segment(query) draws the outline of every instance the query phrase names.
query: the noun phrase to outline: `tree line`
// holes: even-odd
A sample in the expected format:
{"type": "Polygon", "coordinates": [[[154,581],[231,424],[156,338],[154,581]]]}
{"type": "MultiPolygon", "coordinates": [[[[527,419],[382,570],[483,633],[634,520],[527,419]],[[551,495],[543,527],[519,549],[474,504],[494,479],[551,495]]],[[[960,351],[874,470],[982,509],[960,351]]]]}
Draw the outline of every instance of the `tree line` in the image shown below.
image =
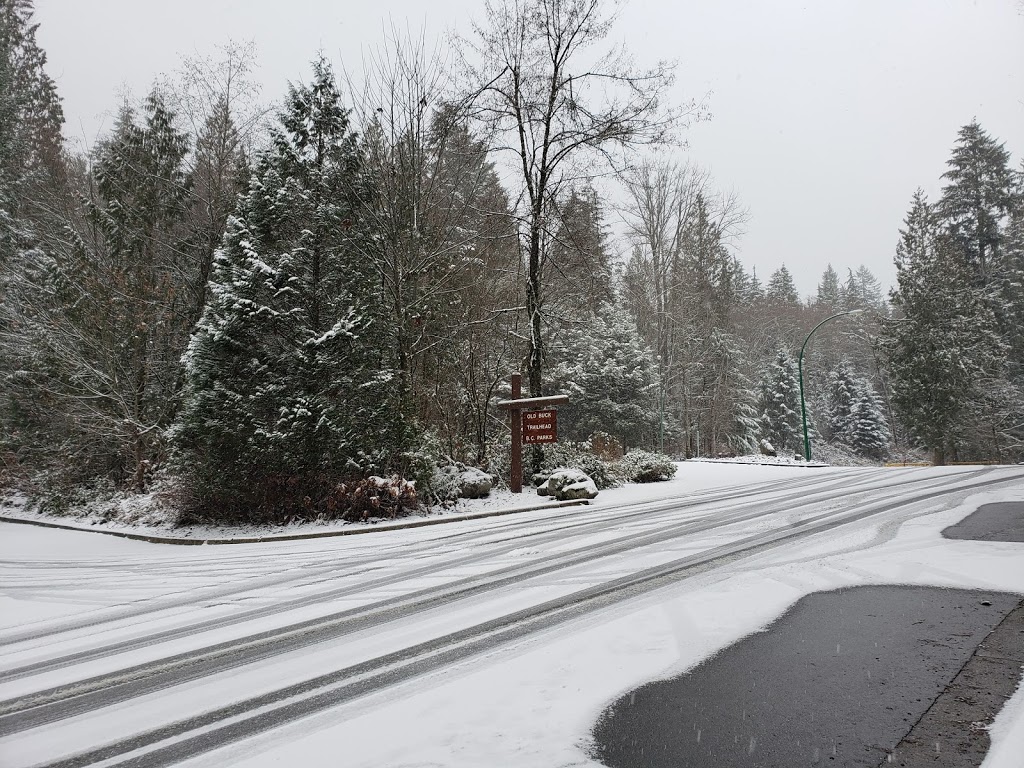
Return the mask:
{"type": "Polygon", "coordinates": [[[572,399],[560,418],[563,438],[582,441],[603,432],[625,447],[653,448],[681,457],[798,450],[802,439],[794,357],[811,325],[842,310],[867,309],[856,325],[832,323],[816,335],[806,379],[814,440],[843,456],[879,460],[895,448],[929,448],[936,458],[1016,457],[1021,446],[1021,181],[1004,149],[974,124],[961,131],[938,205],[916,196],[896,253],[899,282],[890,304],[870,269],[825,269],[815,296],[802,301],[785,266],[762,281],[737,255],[746,213],[737,197],[719,191],[707,169],[646,156],[644,149],[673,142],[691,121],[705,119],[703,103],[667,103],[672,66],[637,69],[624,49],[607,44],[611,20],[598,0],[494,0],[450,62],[399,32],[383,41],[357,78],[317,57],[307,82],[292,84],[274,110],[261,106],[251,47],[227,45],[215,59],[192,58],[139,102],[125,101],[110,132],[85,154],[64,142],[61,103],[35,36],[31,0],[0,0],[0,355],[3,482],[54,499],[64,489],[100,484],[144,493],[157,478],[171,478],[186,508],[219,519],[275,519],[340,515],[369,478],[405,477],[428,497],[438,465],[454,462],[497,468],[509,435],[496,405],[512,370],[525,373],[531,396],[566,391],[572,399]],[[603,178],[614,178],[623,192],[614,203],[597,189],[603,178]],[[610,236],[612,218],[622,221],[623,237],[610,236]]]}

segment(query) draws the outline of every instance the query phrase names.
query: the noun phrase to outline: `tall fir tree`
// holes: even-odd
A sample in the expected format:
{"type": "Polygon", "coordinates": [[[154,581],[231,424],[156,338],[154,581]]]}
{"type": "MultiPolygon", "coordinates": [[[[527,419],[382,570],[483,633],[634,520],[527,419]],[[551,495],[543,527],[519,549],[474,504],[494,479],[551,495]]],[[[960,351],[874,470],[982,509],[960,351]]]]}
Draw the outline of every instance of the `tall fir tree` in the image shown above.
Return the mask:
{"type": "Polygon", "coordinates": [[[762,439],[767,439],[777,452],[794,451],[799,448],[801,439],[802,417],[800,407],[799,385],[797,365],[790,354],[785,349],[779,349],[773,360],[766,365],[762,373],[760,384],[760,430],[762,439]]]}
{"type": "Polygon", "coordinates": [[[543,299],[546,312],[556,324],[568,317],[581,317],[595,314],[605,305],[613,302],[611,254],[608,245],[601,202],[594,188],[587,186],[581,189],[572,189],[566,199],[556,207],[559,222],[544,258],[544,268],[549,276],[543,299]]]}
{"type": "Polygon", "coordinates": [[[1000,270],[996,277],[992,292],[996,306],[1000,308],[998,316],[1001,321],[1004,339],[1008,345],[1008,373],[1012,381],[1024,391],[1024,167],[1018,174],[1018,190],[1015,208],[1011,215],[1003,235],[1004,247],[1000,270]]]}
{"type": "Polygon", "coordinates": [[[956,447],[959,419],[984,380],[999,376],[1004,351],[993,314],[955,244],[938,231],[936,218],[923,193],[918,189],[905,220],[897,250],[896,261],[898,285],[892,295],[892,302],[901,315],[884,323],[884,343],[892,376],[892,402],[897,414],[916,442],[932,451],[934,463],[941,465],[956,447]]]}
{"type": "Polygon", "coordinates": [[[33,3],[29,0],[0,0],[0,265],[8,263],[17,247],[25,247],[32,238],[32,219],[46,212],[39,207],[47,187],[60,180],[64,173],[62,129],[63,112],[54,82],[45,71],[46,57],[36,40],[37,24],[33,23],[33,3]]]}
{"type": "Polygon", "coordinates": [[[0,0],[0,452],[23,459],[40,450],[39,432],[51,419],[37,389],[41,360],[24,325],[26,310],[23,301],[26,286],[38,283],[49,264],[49,237],[63,235],[59,214],[65,203],[73,199],[67,180],[66,160],[62,138],[63,112],[54,82],[45,71],[46,57],[37,42],[32,0],[0,0]]]}
{"type": "Polygon", "coordinates": [[[828,264],[818,285],[817,292],[815,299],[815,306],[824,311],[833,312],[837,311],[841,303],[841,290],[838,275],[831,264],[828,264]]]}
{"type": "Polygon", "coordinates": [[[238,197],[245,192],[249,167],[242,137],[234,121],[228,99],[224,97],[215,103],[198,132],[190,176],[192,192],[188,220],[191,231],[190,244],[194,263],[189,270],[193,323],[198,320],[206,301],[206,292],[215,252],[226,229],[227,218],[235,208],[238,197]]]}
{"type": "Polygon", "coordinates": [[[845,439],[858,455],[877,460],[883,457],[888,447],[890,435],[880,400],[866,380],[861,379],[856,382],[858,392],[852,404],[845,439]]]}
{"type": "Polygon", "coordinates": [[[571,396],[569,404],[561,408],[565,435],[573,439],[587,439],[593,432],[600,431],[616,436],[626,447],[649,444],[658,420],[657,404],[654,381],[655,360],[652,353],[640,336],[634,323],[621,306],[604,305],[590,323],[565,329],[552,348],[551,382],[556,389],[571,396]]]}
{"type": "Polygon", "coordinates": [[[190,482],[197,511],[274,518],[283,516],[326,514],[331,488],[350,475],[387,469],[400,445],[403,426],[397,418],[381,341],[386,335],[377,286],[355,239],[368,236],[355,216],[368,189],[360,171],[360,152],[328,62],[318,60],[309,85],[292,86],[270,149],[263,155],[214,262],[209,301],[184,358],[186,383],[181,415],[174,430],[178,464],[190,482]]]}
{"type": "Polygon", "coordinates": [[[997,269],[1005,222],[1013,207],[1014,178],[1005,146],[990,136],[975,120],[961,128],[943,179],[947,182],[944,186],[936,210],[949,237],[959,247],[974,271],[976,280],[984,286],[989,282],[993,268],[997,269]]]}
{"type": "Polygon", "coordinates": [[[841,307],[848,310],[858,309],[881,310],[884,306],[881,284],[868,267],[862,265],[855,270],[848,270],[848,277],[840,289],[841,307]]]}
{"type": "Polygon", "coordinates": [[[845,441],[850,429],[853,410],[858,395],[855,377],[846,361],[841,360],[830,373],[825,392],[825,418],[823,430],[828,438],[845,441]]]}
{"type": "Polygon", "coordinates": [[[800,305],[800,300],[791,274],[787,267],[783,265],[771,275],[765,290],[765,295],[768,300],[778,305],[796,307],[800,305]]]}
{"type": "Polygon", "coordinates": [[[64,235],[49,242],[47,251],[36,250],[15,284],[19,329],[29,349],[10,391],[21,413],[31,415],[38,467],[49,465],[70,479],[100,475],[142,491],[149,469],[160,462],[164,453],[162,434],[173,414],[179,377],[179,359],[189,332],[191,314],[182,310],[182,220],[188,191],[183,162],[190,143],[174,126],[174,117],[155,93],[144,104],[140,116],[127,107],[121,112],[113,134],[99,147],[91,171],[90,195],[81,214],[64,220],[64,235]]]}

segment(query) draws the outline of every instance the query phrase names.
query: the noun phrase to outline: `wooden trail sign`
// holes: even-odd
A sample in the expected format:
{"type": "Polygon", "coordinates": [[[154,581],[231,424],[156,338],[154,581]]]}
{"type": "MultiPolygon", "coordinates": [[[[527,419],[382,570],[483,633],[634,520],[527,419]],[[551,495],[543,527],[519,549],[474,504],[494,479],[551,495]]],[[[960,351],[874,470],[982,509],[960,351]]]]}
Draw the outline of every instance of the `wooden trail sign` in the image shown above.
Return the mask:
{"type": "Polygon", "coordinates": [[[549,406],[568,403],[568,395],[558,395],[546,397],[521,398],[521,374],[516,373],[511,376],[512,399],[497,402],[497,408],[510,411],[511,441],[511,467],[510,490],[514,493],[522,493],[522,447],[525,434],[533,436],[525,438],[527,444],[536,444],[551,443],[557,441],[557,412],[549,406]]]}
{"type": "Polygon", "coordinates": [[[524,444],[540,444],[557,442],[557,410],[551,409],[544,410],[522,411],[522,431],[524,444]]]}

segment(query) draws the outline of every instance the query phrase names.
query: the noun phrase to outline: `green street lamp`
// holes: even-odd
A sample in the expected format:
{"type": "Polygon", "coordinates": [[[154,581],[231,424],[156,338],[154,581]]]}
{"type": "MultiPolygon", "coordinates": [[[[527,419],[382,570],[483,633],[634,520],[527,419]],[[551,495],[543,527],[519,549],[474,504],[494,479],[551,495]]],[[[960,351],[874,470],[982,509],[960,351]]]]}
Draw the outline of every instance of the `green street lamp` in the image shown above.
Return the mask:
{"type": "Polygon", "coordinates": [[[798,361],[798,366],[802,419],[803,433],[805,453],[805,459],[809,462],[811,459],[811,451],[808,433],[807,415],[805,401],[803,377],[803,358],[806,347],[813,334],[821,327],[827,323],[839,317],[850,315],[858,315],[864,313],[865,309],[856,309],[838,313],[826,318],[813,327],[806,337],[801,349],[798,361]]]}

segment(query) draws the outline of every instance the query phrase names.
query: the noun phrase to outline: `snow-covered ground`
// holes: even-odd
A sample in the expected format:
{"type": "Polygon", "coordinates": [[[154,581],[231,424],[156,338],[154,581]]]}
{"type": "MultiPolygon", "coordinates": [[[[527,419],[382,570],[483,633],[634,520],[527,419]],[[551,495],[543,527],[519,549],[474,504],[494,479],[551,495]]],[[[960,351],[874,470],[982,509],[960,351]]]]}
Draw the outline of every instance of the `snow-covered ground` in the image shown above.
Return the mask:
{"type": "MultiPolygon", "coordinates": [[[[284,525],[194,525],[180,526],[173,524],[176,514],[158,492],[84,503],[59,517],[32,510],[24,496],[0,498],[0,516],[47,523],[86,530],[110,531],[158,537],[209,540],[265,538],[338,532],[348,533],[369,529],[376,531],[429,521],[450,520],[537,506],[558,506],[550,498],[539,496],[528,486],[522,494],[514,494],[506,488],[495,488],[486,498],[466,499],[431,507],[424,512],[393,520],[301,522],[284,525]]],[[[801,463],[791,458],[749,456],[732,459],[699,459],[677,463],[682,469],[671,481],[651,484],[633,484],[603,491],[597,503],[605,505],[674,497],[684,494],[734,484],[734,475],[728,472],[704,472],[699,465],[705,462],[759,464],[776,468],[758,473],[745,472],[741,483],[770,482],[781,478],[778,467],[814,469],[826,465],[801,463]]]]}
{"type": "MultiPolygon", "coordinates": [[[[382,671],[395,679],[328,706],[308,706],[309,713],[183,761],[189,766],[482,766],[597,766],[587,755],[588,733],[600,711],[622,693],[645,681],[678,673],[773,620],[809,592],[863,584],[915,584],[996,589],[1024,594],[1024,545],[947,540],[939,532],[986,502],[1024,499],[1024,468],[867,469],[747,466],[691,462],[671,482],[603,492],[594,504],[361,536],[231,546],[177,547],[12,524],[0,524],[0,753],[4,767],[44,764],[223,707],[245,704],[233,718],[185,725],[148,749],[167,749],[232,722],[306,703],[382,671]],[[403,662],[385,656],[470,629],[562,599],[569,617],[403,677],[403,662]],[[661,580],[656,587],[588,608],[591,593],[613,582],[706,558],[708,567],[661,580]],[[29,696],[44,710],[48,700],[82,701],[27,729],[7,728],[10,702],[29,696]],[[181,678],[104,700],[115,681],[130,686],[162,671],[181,678]],[[287,686],[360,665],[367,669],[284,693],[287,686]],[[815,535],[791,538],[795,523],[833,526],[815,535]]],[[[1020,691],[992,728],[994,744],[984,768],[1018,768],[1024,736],[1024,694],[1020,691]]],[[[445,639],[437,653],[458,652],[458,642],[445,639]]],[[[501,628],[466,637],[487,639],[501,628]]]]}

